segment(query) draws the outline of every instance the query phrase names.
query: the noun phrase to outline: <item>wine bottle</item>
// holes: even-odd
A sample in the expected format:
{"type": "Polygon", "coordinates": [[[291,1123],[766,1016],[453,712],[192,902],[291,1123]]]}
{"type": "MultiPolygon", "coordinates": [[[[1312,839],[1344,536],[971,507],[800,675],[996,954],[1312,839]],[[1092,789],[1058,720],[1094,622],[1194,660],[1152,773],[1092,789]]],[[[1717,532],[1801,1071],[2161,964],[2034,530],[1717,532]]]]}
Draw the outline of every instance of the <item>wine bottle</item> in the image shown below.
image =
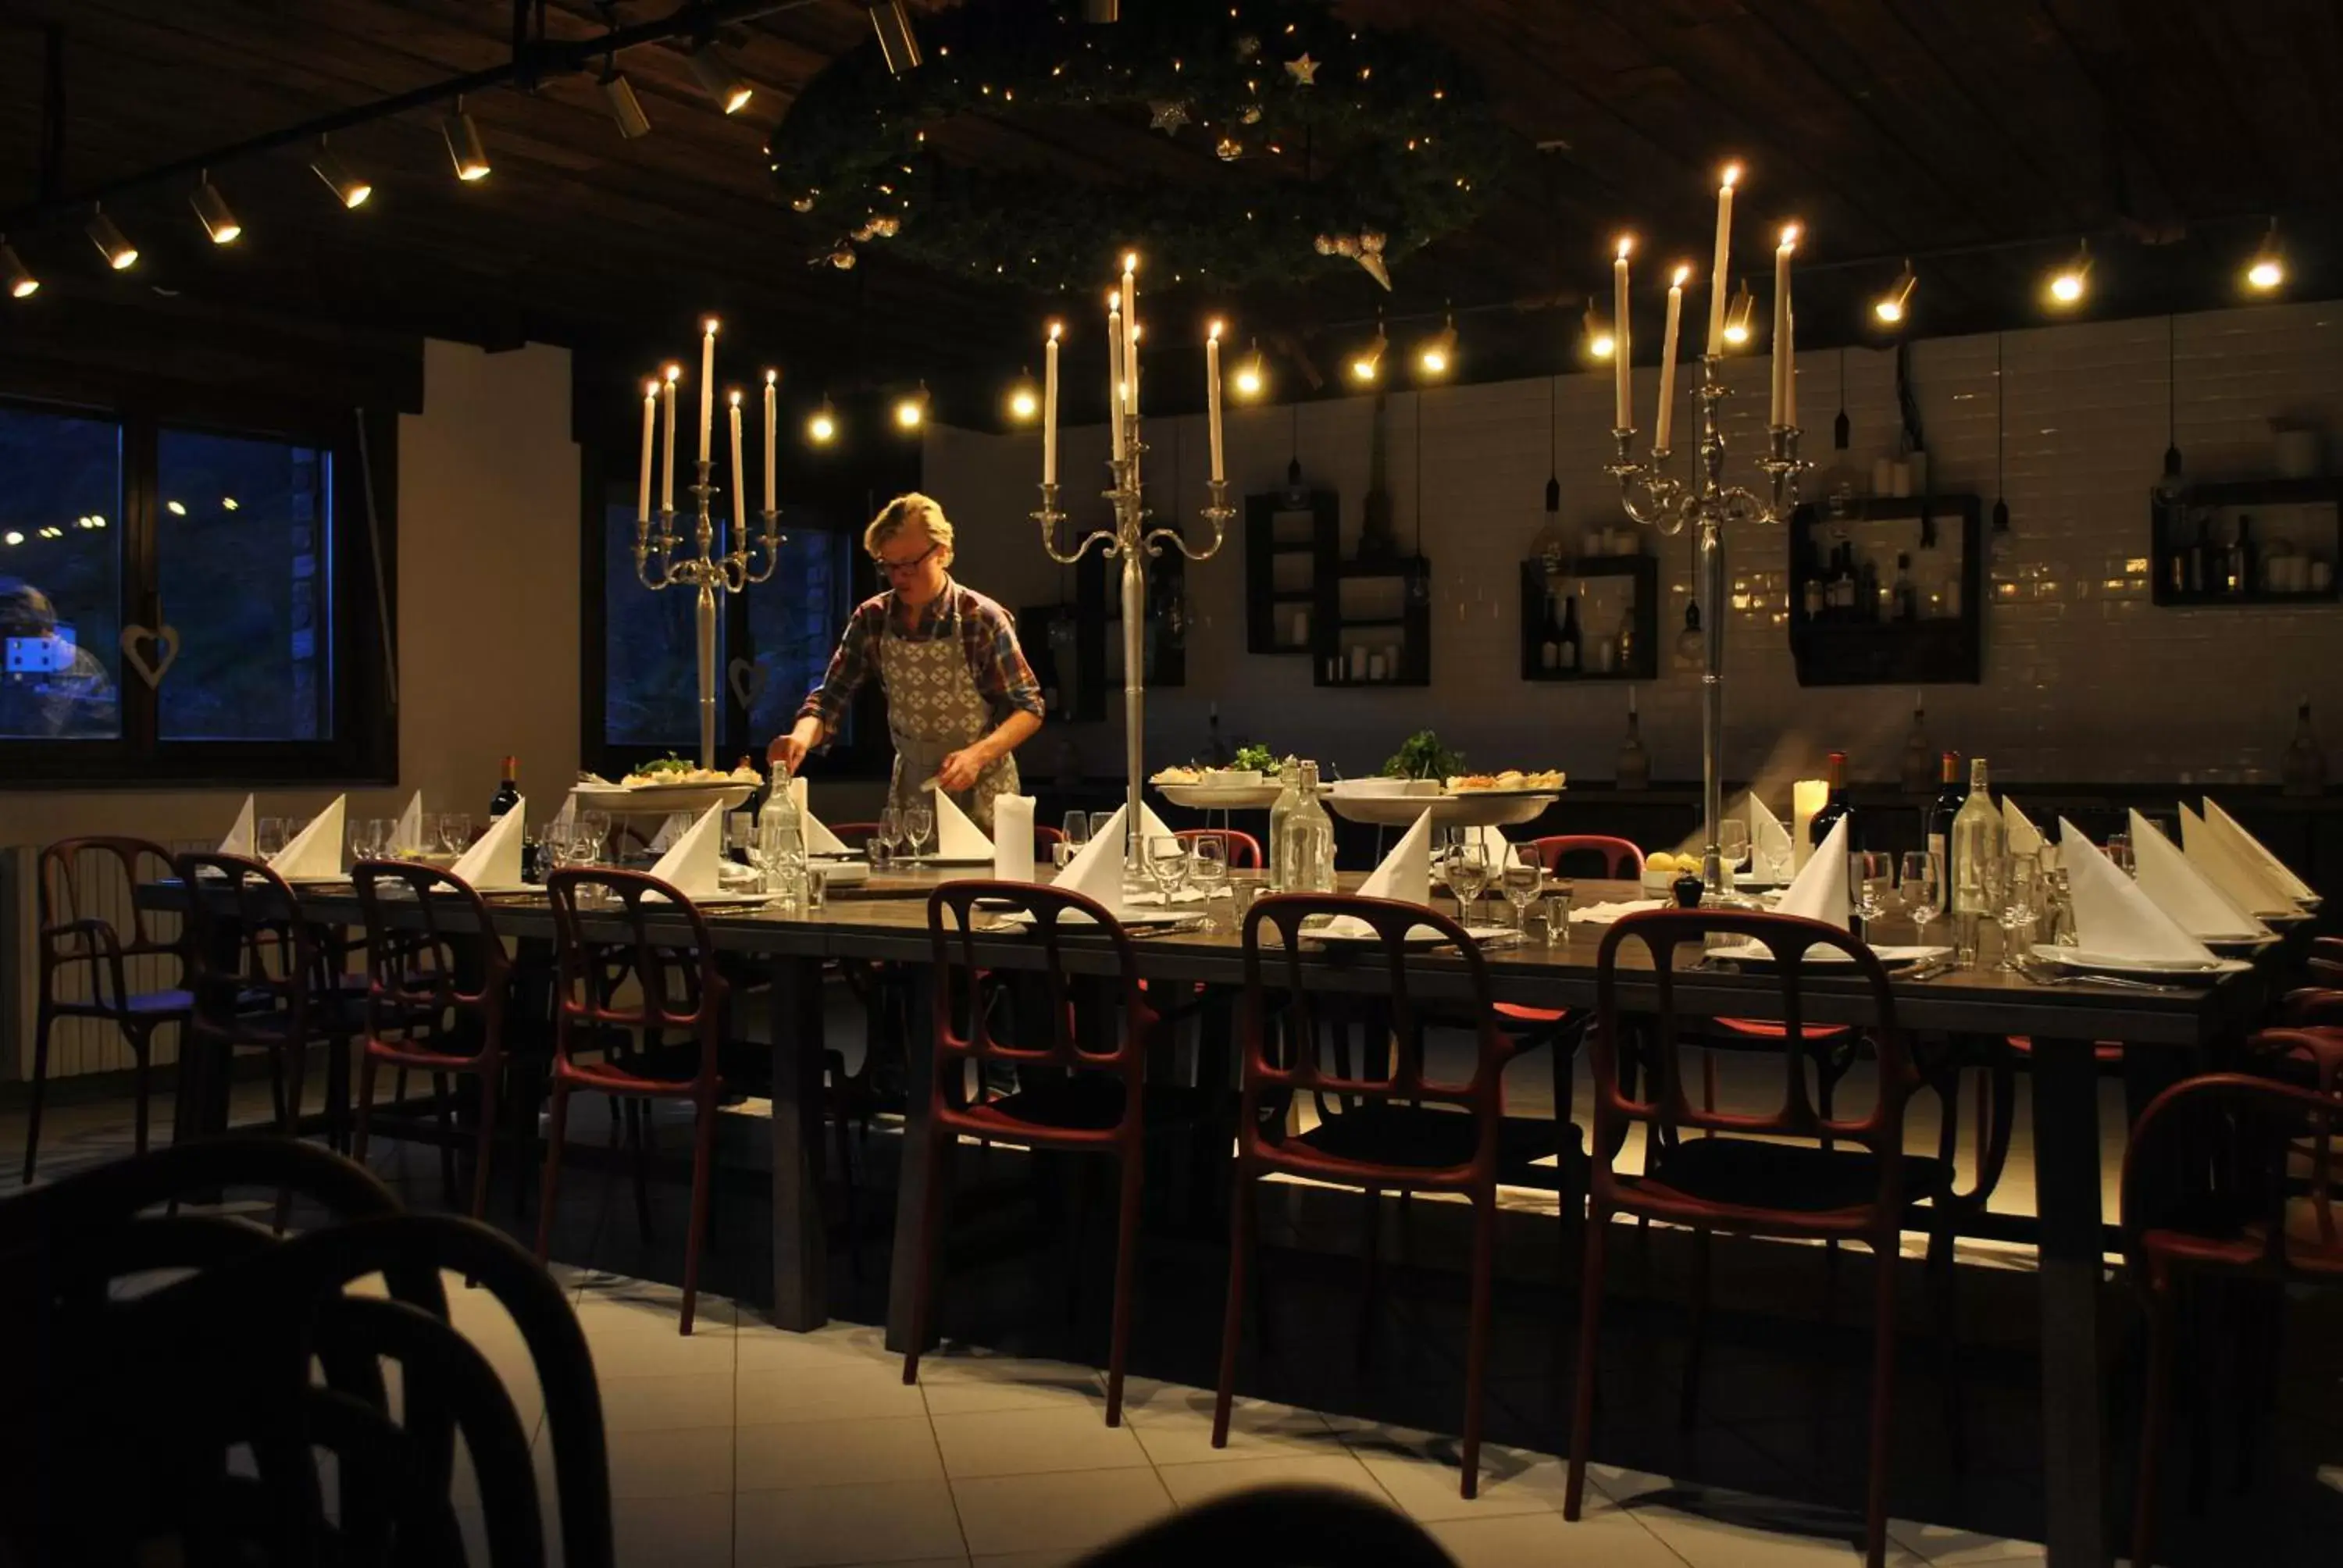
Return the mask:
{"type": "Polygon", "coordinates": [[[1826,840],[1833,829],[1843,819],[1847,823],[1846,850],[1852,852],[1860,847],[1846,783],[1846,754],[1838,750],[1828,754],[1825,776],[1828,789],[1826,802],[1812,819],[1809,826],[1809,844],[1817,850],[1826,840]]]}
{"type": "Polygon", "coordinates": [[[1948,750],[1942,754],[1939,789],[1926,814],[1923,846],[1936,857],[1940,890],[1949,885],[1949,855],[1953,825],[1967,797],[1960,779],[1958,752],[1948,750]]]}
{"type": "Polygon", "coordinates": [[[1578,621],[1576,596],[1573,594],[1566,597],[1563,623],[1558,635],[1559,669],[1567,672],[1575,672],[1582,668],[1582,638],[1578,621]]]}
{"type": "Polygon", "coordinates": [[[492,799],[489,808],[490,819],[500,818],[518,804],[521,798],[517,782],[518,759],[514,756],[507,756],[502,760],[501,781],[492,799]]]}
{"type": "Polygon", "coordinates": [[[2309,700],[2306,696],[2298,704],[2297,727],[2283,761],[2283,792],[2291,796],[2317,796],[2324,792],[2327,780],[2327,763],[2311,727],[2309,700]]]}
{"type": "Polygon", "coordinates": [[[2240,514],[2233,554],[2231,592],[2241,595],[2250,595],[2259,588],[2259,549],[2250,534],[2251,516],[2240,514]]]}
{"type": "Polygon", "coordinates": [[[1991,797],[1987,781],[1987,760],[1981,757],[1971,759],[1968,797],[1953,819],[1946,883],[1950,889],[1956,963],[1970,970],[1978,967],[1981,932],[1996,913],[1988,908],[1989,869],[2005,859],[2007,840],[2003,816],[1991,797]]]}
{"type": "Polygon", "coordinates": [[[1539,657],[1541,668],[1548,672],[1559,670],[1561,656],[1561,628],[1554,593],[1549,592],[1544,597],[1544,608],[1540,629],[1539,657]]]}
{"type": "Polygon", "coordinates": [[[1637,651],[1637,643],[1635,636],[1634,606],[1631,602],[1622,611],[1615,636],[1616,660],[1615,666],[1619,672],[1632,674],[1637,651]]]}

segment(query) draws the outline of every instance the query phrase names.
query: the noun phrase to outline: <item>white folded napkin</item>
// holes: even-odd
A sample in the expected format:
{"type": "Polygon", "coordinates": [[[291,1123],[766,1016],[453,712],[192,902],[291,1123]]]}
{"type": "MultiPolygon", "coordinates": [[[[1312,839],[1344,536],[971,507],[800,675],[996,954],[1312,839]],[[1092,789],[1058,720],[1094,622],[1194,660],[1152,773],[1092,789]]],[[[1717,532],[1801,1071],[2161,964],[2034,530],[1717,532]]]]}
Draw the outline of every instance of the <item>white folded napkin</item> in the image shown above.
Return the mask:
{"type": "MultiPolygon", "coordinates": [[[[1429,907],[1431,895],[1430,856],[1433,804],[1427,800],[1424,809],[1357,890],[1359,896],[1386,899],[1429,907]]],[[[1326,929],[1328,934],[1353,939],[1371,938],[1377,933],[1374,927],[1354,916],[1337,916],[1326,929]]]]}
{"type": "Polygon", "coordinates": [[[2026,816],[2008,793],[2001,796],[2001,809],[2004,820],[2006,852],[2012,856],[2036,856],[2044,847],[2046,840],[2039,829],[2026,816]]]}
{"type": "Polygon", "coordinates": [[[2134,851],[2137,884],[2151,900],[2184,929],[2202,940],[2254,940],[2268,934],[2268,929],[2243,910],[2166,837],[2156,824],[2134,809],[2129,813],[2129,829],[2134,851]]]}
{"type": "Polygon", "coordinates": [[[716,897],[722,891],[719,867],[724,809],[720,803],[709,808],[681,833],[651,869],[650,875],[669,883],[688,899],[698,900],[716,897]]]}
{"type": "Polygon", "coordinates": [[[220,843],[217,853],[250,857],[255,853],[255,798],[247,793],[237,816],[228,833],[220,843]]]}
{"type": "MultiPolygon", "coordinates": [[[[574,786],[565,798],[564,803],[552,820],[548,830],[565,835],[573,829],[578,805],[578,790],[574,786]]],[[[417,801],[419,808],[419,794],[417,801]]]]}
{"type": "Polygon", "coordinates": [[[2314,901],[2318,895],[2308,885],[2255,837],[2243,829],[2218,803],[2207,796],[2204,801],[2206,823],[2217,838],[2224,839],[2249,862],[2257,865],[2272,882],[2297,901],[2314,901]]]}
{"type": "Polygon", "coordinates": [[[792,776],[789,781],[790,796],[798,810],[803,840],[809,855],[851,856],[854,852],[810,810],[809,783],[804,778],[792,776]]]}
{"type": "Polygon", "coordinates": [[[994,843],[968,817],[941,788],[933,790],[938,837],[936,854],[940,859],[967,861],[993,859],[994,843]]]}
{"type": "Polygon", "coordinates": [[[2059,820],[2060,863],[2067,874],[2076,922],[2077,951],[2100,958],[2214,964],[2217,957],[2151,899],[2139,884],[2114,865],[2079,829],[2062,817],[2059,820]]]}
{"type": "Polygon", "coordinates": [[[1003,795],[995,798],[994,877],[1000,880],[1027,882],[1035,880],[1033,819],[1037,802],[1035,798],[1020,795],[1003,795]]]}
{"type": "Polygon", "coordinates": [[[2179,805],[2185,854],[2238,907],[2258,918],[2298,913],[2299,908],[2288,890],[2232,841],[2184,802],[2179,805]]]}
{"type": "Polygon", "coordinates": [[[1129,912],[1124,899],[1123,870],[1123,827],[1127,807],[1119,808],[1101,830],[1094,832],[1071,863],[1056,876],[1051,885],[1060,890],[1078,893],[1093,900],[1119,918],[1129,912]]]}
{"type": "Polygon", "coordinates": [[[1846,820],[1842,817],[1783,894],[1775,911],[1779,913],[1817,920],[1843,930],[1850,930],[1849,854],[1846,820]]]}
{"type": "Polygon", "coordinates": [[[1611,924],[1629,914],[1671,907],[1671,900],[1645,899],[1610,902],[1599,902],[1581,908],[1575,906],[1571,910],[1569,919],[1573,923],[1611,924]]]}
{"type": "Polygon", "coordinates": [[[523,887],[522,851],[527,803],[525,797],[491,822],[481,838],[467,849],[450,869],[450,874],[478,890],[504,890],[523,887]]]}
{"type": "Polygon", "coordinates": [[[344,875],[346,796],[338,795],[267,863],[279,876],[290,880],[330,880],[344,875]]]}
{"type": "Polygon", "coordinates": [[[663,853],[674,845],[678,839],[690,826],[691,819],[687,813],[672,812],[668,815],[648,846],[649,849],[655,853],[663,853]]]}
{"type": "Polygon", "coordinates": [[[1751,869],[1767,879],[1778,879],[1790,874],[1796,858],[1788,829],[1753,790],[1747,796],[1747,809],[1753,849],[1751,869]]]}
{"type": "Polygon", "coordinates": [[[422,797],[419,789],[414,792],[397,821],[389,848],[397,852],[407,852],[423,848],[422,819],[422,797]]]}

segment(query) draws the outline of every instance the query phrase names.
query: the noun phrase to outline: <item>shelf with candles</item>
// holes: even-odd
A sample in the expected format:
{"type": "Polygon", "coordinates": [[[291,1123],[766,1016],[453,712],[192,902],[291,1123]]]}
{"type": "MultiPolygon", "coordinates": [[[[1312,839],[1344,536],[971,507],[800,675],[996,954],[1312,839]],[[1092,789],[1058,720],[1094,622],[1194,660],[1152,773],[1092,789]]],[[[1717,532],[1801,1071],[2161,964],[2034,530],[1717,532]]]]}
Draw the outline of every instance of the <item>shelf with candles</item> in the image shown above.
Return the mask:
{"type": "Polygon", "coordinates": [[[1544,682],[1653,680],[1657,678],[1658,562],[1653,556],[1592,557],[1565,562],[1552,570],[1542,559],[1521,562],[1521,679],[1544,682]],[[1565,618],[1577,621],[1580,640],[1574,667],[1565,668],[1558,633],[1565,618]],[[1558,600],[1567,594],[1577,614],[1568,617],[1558,600]],[[1601,655],[1606,640],[1611,649],[1607,661],[1601,655]],[[1550,658],[1547,644],[1556,644],[1550,658]]]}
{"type": "Polygon", "coordinates": [[[1247,496],[1245,505],[1247,653],[1276,655],[1308,655],[1313,651],[1312,628],[1319,597],[1316,568],[1321,534],[1339,530],[1339,498],[1334,491],[1295,487],[1247,496]]]}
{"type": "Polygon", "coordinates": [[[1861,498],[1798,507],[1790,518],[1788,548],[1792,590],[1787,629],[1800,686],[1974,684],[1982,680],[1982,620],[1986,594],[1982,505],[1976,495],[1939,493],[1925,497],[1861,498]],[[1957,551],[1948,558],[1940,554],[1943,525],[1957,522],[1957,551]],[[1906,592],[1898,602],[1897,572],[1902,572],[1906,592]],[[1866,568],[1872,587],[1862,587],[1866,568]]]}

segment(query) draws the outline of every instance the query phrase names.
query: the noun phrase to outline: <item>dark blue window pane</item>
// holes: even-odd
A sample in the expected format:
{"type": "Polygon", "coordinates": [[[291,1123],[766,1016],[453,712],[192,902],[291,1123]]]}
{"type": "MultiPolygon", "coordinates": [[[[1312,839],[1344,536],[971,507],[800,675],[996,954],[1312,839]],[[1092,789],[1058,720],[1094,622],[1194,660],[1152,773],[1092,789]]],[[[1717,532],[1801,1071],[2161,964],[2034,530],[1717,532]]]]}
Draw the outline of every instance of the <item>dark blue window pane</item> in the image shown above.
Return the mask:
{"type": "Polygon", "coordinates": [[[157,581],[165,619],[180,634],[179,658],[158,690],[159,731],[165,740],[305,741],[329,739],[334,729],[330,455],[323,449],[287,442],[166,428],[158,436],[157,581]]]}
{"type": "MultiPolygon", "coordinates": [[[[757,666],[762,673],[762,689],[750,710],[750,739],[759,746],[789,727],[802,700],[822,675],[843,628],[848,610],[850,534],[823,526],[820,517],[804,509],[784,508],[780,525],[789,533],[773,578],[749,590],[749,627],[757,666]]],[[[851,716],[846,732],[837,739],[840,744],[851,739],[851,716]]]]}
{"type": "Polygon", "coordinates": [[[122,467],[120,427],[109,420],[0,407],[0,738],[102,739],[120,736],[122,467]]]}
{"type": "MultiPolygon", "coordinates": [[[[641,749],[645,756],[622,759],[629,764],[670,751],[697,761],[699,746],[696,589],[681,583],[654,592],[639,578],[634,554],[638,524],[632,491],[621,500],[615,487],[606,507],[605,591],[605,740],[608,746],[641,749]]],[[[719,704],[723,703],[724,668],[729,658],[724,621],[729,609],[720,592],[717,597],[716,678],[719,704]]],[[[690,554],[690,522],[679,518],[678,556],[690,554]]],[[[659,557],[652,555],[649,568],[657,573],[659,557]]]]}

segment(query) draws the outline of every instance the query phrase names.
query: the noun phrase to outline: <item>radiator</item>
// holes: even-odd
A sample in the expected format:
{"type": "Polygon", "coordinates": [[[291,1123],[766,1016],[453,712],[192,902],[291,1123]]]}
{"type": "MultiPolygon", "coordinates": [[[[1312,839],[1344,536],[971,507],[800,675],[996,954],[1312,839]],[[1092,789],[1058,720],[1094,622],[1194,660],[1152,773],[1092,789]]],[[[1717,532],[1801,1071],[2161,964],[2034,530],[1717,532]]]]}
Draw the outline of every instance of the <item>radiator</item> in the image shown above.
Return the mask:
{"type": "MultiPolygon", "coordinates": [[[[0,848],[0,1065],[17,1081],[29,1081],[33,1066],[38,1000],[37,906],[38,845],[0,848]]],[[[118,1030],[104,1020],[60,1019],[52,1028],[48,1068],[50,1078],[128,1070],[135,1061],[118,1030]]],[[[111,860],[84,858],[71,889],[74,917],[102,919],[126,934],[134,920],[131,887],[111,860]]],[[[180,983],[180,965],[167,955],[126,960],[126,982],[133,992],[158,990],[180,983]]],[[[88,1000],[94,977],[89,965],[74,965],[58,977],[59,1000],[88,1000]]],[[[166,1028],[154,1036],[153,1060],[159,1064],[176,1060],[177,1030],[166,1028]]],[[[168,914],[149,915],[149,933],[166,940],[178,933],[179,916],[168,914]]],[[[210,840],[177,840],[165,846],[174,852],[215,849],[210,840]]]]}

